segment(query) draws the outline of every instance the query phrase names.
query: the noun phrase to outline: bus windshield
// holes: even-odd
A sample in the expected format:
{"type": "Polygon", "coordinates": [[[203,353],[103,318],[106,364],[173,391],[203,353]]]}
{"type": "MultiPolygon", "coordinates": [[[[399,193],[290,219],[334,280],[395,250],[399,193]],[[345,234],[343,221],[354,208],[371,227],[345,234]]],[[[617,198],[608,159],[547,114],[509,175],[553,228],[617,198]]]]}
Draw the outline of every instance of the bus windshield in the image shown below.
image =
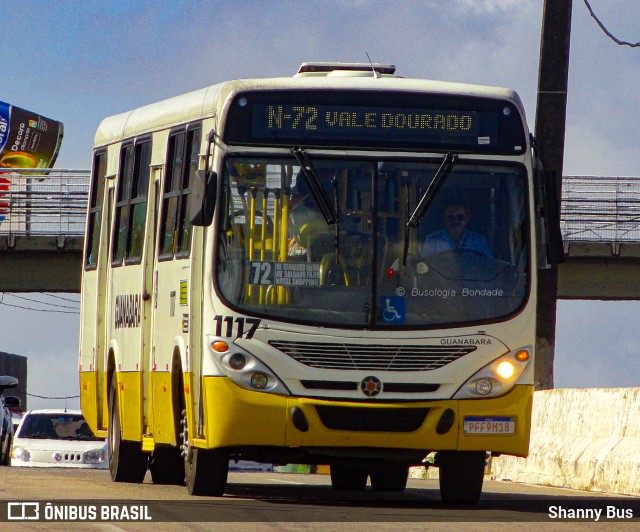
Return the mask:
{"type": "Polygon", "coordinates": [[[293,322],[327,326],[363,328],[426,328],[478,323],[501,319],[519,310],[527,295],[529,269],[526,171],[524,165],[457,160],[443,180],[420,219],[409,222],[443,160],[343,159],[313,157],[310,162],[335,219],[324,217],[308,179],[295,157],[276,158],[237,156],[226,158],[217,251],[216,279],[218,292],[231,307],[246,314],[293,322]]]}

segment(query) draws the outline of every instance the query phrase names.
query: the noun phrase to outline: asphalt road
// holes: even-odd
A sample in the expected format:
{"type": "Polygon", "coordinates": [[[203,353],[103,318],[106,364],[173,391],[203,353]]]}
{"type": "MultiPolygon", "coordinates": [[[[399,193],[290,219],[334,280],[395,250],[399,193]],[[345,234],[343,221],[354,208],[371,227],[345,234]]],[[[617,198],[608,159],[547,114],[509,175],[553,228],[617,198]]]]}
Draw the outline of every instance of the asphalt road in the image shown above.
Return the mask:
{"type": "Polygon", "coordinates": [[[1,467],[0,472],[0,520],[6,519],[10,511],[12,516],[33,517],[37,509],[40,521],[11,519],[8,529],[70,529],[136,530],[140,529],[227,530],[367,530],[449,530],[453,527],[477,530],[513,529],[528,530],[553,529],[562,521],[565,529],[583,529],[588,522],[597,522],[597,526],[640,529],[640,498],[613,497],[602,494],[505,482],[486,481],[481,502],[476,506],[445,506],[440,500],[437,480],[410,479],[405,493],[381,493],[368,490],[358,493],[332,491],[329,476],[285,473],[231,472],[225,497],[191,497],[185,487],[152,485],[148,476],[143,484],[112,483],[108,471],[1,467]]]}

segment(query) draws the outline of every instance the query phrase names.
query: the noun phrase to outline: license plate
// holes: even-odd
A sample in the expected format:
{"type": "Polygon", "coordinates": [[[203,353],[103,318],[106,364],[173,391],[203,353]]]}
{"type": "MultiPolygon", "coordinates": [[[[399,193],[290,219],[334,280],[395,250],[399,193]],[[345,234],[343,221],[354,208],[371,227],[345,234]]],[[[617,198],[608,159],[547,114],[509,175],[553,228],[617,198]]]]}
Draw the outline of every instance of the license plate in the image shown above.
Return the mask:
{"type": "Polygon", "coordinates": [[[512,434],[515,430],[515,419],[510,417],[465,417],[464,422],[464,432],[467,434],[512,434]]]}

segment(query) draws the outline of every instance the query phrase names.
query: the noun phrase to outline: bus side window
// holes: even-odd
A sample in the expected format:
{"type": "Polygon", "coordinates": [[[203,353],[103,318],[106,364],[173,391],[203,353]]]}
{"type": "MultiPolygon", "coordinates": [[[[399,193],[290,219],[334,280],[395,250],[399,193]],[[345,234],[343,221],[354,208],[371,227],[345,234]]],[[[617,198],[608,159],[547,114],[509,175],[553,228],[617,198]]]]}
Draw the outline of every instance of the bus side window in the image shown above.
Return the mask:
{"type": "Polygon", "coordinates": [[[127,260],[136,261],[141,260],[145,235],[147,200],[150,172],[151,142],[136,143],[134,169],[131,204],[130,208],[131,212],[129,219],[130,226],[127,250],[127,260]]]}
{"type": "Polygon", "coordinates": [[[179,223],[180,234],[178,248],[177,252],[186,254],[190,253],[192,231],[193,227],[189,220],[188,197],[187,191],[190,187],[195,173],[198,169],[200,145],[201,143],[201,130],[198,128],[187,131],[187,158],[188,165],[185,169],[182,186],[183,192],[181,200],[179,223]]]}
{"type": "Polygon", "coordinates": [[[121,157],[114,229],[114,241],[112,261],[116,265],[121,264],[124,259],[128,263],[138,263],[141,259],[144,240],[148,188],[150,168],[151,143],[148,139],[133,145],[124,146],[121,151],[121,157]]]}
{"type": "Polygon", "coordinates": [[[120,162],[117,193],[115,218],[113,238],[112,258],[112,262],[114,266],[122,263],[125,255],[129,222],[129,207],[133,174],[133,155],[134,157],[133,145],[122,146],[120,157],[120,162]]]}
{"type": "Polygon", "coordinates": [[[171,257],[175,254],[181,256],[188,256],[190,250],[192,226],[188,218],[188,205],[189,185],[193,175],[197,169],[201,135],[201,128],[194,128],[173,133],[169,139],[167,162],[167,170],[164,183],[162,218],[160,234],[159,256],[166,259],[171,257]]]}
{"type": "Polygon", "coordinates": [[[101,227],[102,207],[106,176],[106,152],[102,152],[95,155],[91,183],[91,197],[89,210],[88,229],[86,242],[85,265],[85,269],[94,269],[97,265],[100,240],[101,227]]]}

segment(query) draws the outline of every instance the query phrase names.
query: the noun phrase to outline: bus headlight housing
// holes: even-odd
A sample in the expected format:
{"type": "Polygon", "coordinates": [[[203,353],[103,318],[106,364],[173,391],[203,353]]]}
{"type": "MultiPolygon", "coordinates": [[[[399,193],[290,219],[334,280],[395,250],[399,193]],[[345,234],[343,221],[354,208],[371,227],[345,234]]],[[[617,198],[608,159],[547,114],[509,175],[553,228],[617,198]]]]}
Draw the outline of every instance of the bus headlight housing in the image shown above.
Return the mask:
{"type": "Polygon", "coordinates": [[[479,395],[486,396],[490,394],[493,389],[493,384],[490,379],[484,378],[480,378],[475,383],[475,387],[476,391],[479,395]]]}
{"type": "Polygon", "coordinates": [[[507,360],[502,360],[504,361],[500,362],[496,368],[496,372],[501,379],[507,380],[511,378],[515,373],[516,369],[511,361],[507,360]]]}
{"type": "Polygon", "coordinates": [[[218,337],[210,336],[209,341],[210,350],[223,372],[237,385],[248,390],[286,395],[291,395],[287,388],[271,369],[254,355],[232,343],[228,343],[218,337]]]}
{"type": "Polygon", "coordinates": [[[269,379],[268,376],[261,372],[256,372],[251,376],[250,381],[251,386],[256,389],[263,389],[267,387],[269,383],[269,379]]]}
{"type": "Polygon", "coordinates": [[[533,348],[529,346],[508,353],[499,357],[475,373],[462,385],[454,395],[453,399],[462,399],[495,397],[507,393],[518,381],[532,358],[533,348]]]}
{"type": "Polygon", "coordinates": [[[241,353],[233,353],[228,359],[228,363],[231,368],[238,371],[243,369],[247,364],[247,360],[245,356],[241,353]]]}

